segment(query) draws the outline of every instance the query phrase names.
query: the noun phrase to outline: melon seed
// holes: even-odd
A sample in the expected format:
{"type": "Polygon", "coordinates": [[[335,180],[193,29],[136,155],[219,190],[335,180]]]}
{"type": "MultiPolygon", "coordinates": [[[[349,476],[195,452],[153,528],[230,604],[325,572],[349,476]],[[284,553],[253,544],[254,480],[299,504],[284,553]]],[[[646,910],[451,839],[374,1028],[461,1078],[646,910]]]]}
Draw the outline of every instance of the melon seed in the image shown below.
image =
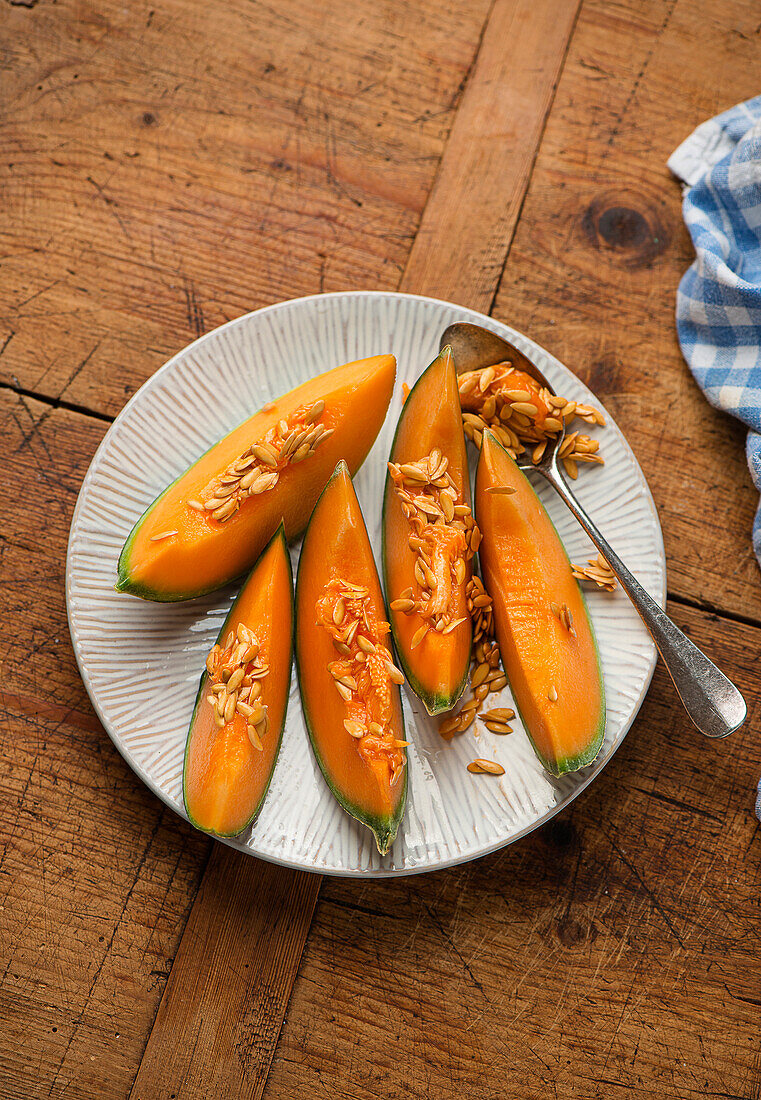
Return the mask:
{"type": "Polygon", "coordinates": [[[478,665],[471,679],[471,687],[475,689],[484,682],[489,672],[489,667],[487,663],[483,663],[478,665]]]}
{"type": "Polygon", "coordinates": [[[440,734],[452,733],[459,726],[460,718],[460,713],[448,716],[440,722],[438,729],[440,734]]]}
{"type": "Polygon", "coordinates": [[[386,659],[386,666],[389,676],[393,683],[400,685],[404,684],[405,679],[403,674],[390,659],[386,659]]]}
{"type": "Polygon", "coordinates": [[[467,766],[469,771],[475,774],[482,773],[486,773],[494,775],[503,775],[506,771],[501,765],[496,762],[483,759],[476,759],[467,766]]]}
{"type": "Polygon", "coordinates": [[[481,719],[502,722],[508,722],[515,718],[515,711],[509,708],[493,708],[478,715],[481,719]]]}
{"type": "Polygon", "coordinates": [[[321,415],[325,407],[325,400],[319,399],[309,409],[304,419],[307,424],[314,422],[321,415]]]}
{"type": "Polygon", "coordinates": [[[351,690],[338,680],[336,680],[335,685],[339,693],[345,702],[349,702],[352,698],[352,694],[351,690]]]}
{"type": "Polygon", "coordinates": [[[231,675],[227,685],[228,691],[233,691],[239,687],[243,680],[244,676],[244,669],[241,667],[237,667],[231,675]]]}

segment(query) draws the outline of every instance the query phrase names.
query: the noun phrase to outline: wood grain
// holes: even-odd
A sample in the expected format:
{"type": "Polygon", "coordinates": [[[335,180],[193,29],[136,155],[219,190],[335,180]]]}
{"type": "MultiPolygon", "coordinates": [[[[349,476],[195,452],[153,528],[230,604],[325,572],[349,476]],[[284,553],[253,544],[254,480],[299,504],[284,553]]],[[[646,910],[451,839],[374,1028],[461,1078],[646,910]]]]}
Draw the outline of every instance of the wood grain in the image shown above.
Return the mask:
{"type": "Polygon", "coordinates": [[[4,809],[0,822],[0,1098],[63,1097],[123,1098],[127,1095],[206,861],[211,843],[165,809],[135,777],[108,739],[90,706],[69,645],[64,599],[63,576],[68,529],[79,485],[105,425],[95,420],[0,390],[0,435],[8,484],[24,488],[6,501],[0,552],[0,620],[4,624],[0,734],[0,796],[4,809]]]}
{"type": "MultiPolygon", "coordinates": [[[[751,807],[758,768],[753,729],[759,705],[754,667],[757,629],[672,603],[679,624],[713,651],[750,700],[748,725],[727,743],[709,744],[694,731],[674,702],[673,689],[661,668],[632,734],[604,773],[566,815],[514,847],[473,865],[409,883],[325,884],[265,1096],[285,1100],[307,1094],[501,1097],[594,1096],[754,1097],[761,1086],[756,1034],[760,997],[753,953],[758,924],[757,863],[761,835],[751,807]]],[[[661,228],[668,217],[669,241],[680,238],[678,194],[664,169],[666,155],[702,118],[750,93],[747,67],[730,72],[734,38],[742,34],[742,55],[758,57],[749,4],[715,12],[682,4],[584,4],[505,271],[497,306],[498,316],[536,335],[598,388],[631,435],[663,508],[669,553],[686,575],[676,583],[682,599],[705,599],[706,560],[720,544],[715,573],[732,563],[728,585],[741,610],[758,600],[755,562],[747,571],[747,529],[737,522],[738,505],[748,520],[753,499],[744,485],[739,434],[707,409],[697,394],[654,415],[650,389],[661,399],[659,372],[685,376],[673,339],[673,297],[679,275],[691,258],[684,235],[666,271],[661,228]],[[695,481],[667,460],[717,448],[730,473],[702,461],[695,481]],[[725,103],[715,102],[720,73],[730,84],[725,103]],[[612,191],[585,219],[603,184],[612,191]],[[646,212],[649,233],[625,211],[646,212]],[[672,521],[687,545],[673,546],[672,521]],[[647,97],[651,70],[661,74],[647,97]],[[723,499],[708,500],[718,482],[723,499]]]]}
{"type": "Polygon", "coordinates": [[[343,2],[324,4],[230,0],[222,4],[104,0],[96,5],[40,3],[31,8],[3,3],[0,43],[0,111],[3,117],[0,223],[0,381],[111,415],[168,357],[198,335],[243,312],[283,299],[338,288],[396,289],[458,104],[459,91],[477,47],[490,0],[343,2]]]}
{"type": "Polygon", "coordinates": [[[261,1094],[310,925],[319,883],[319,876],[285,871],[217,844],[186,928],[136,1081],[130,1094],[131,1100],[219,1096],[249,1097],[261,1094]]]}
{"type": "Polygon", "coordinates": [[[18,487],[7,505],[0,548],[0,619],[6,626],[3,639],[3,688],[10,693],[44,701],[94,717],[69,645],[64,592],[65,560],[69,527],[80,485],[94,452],[104,436],[107,424],[0,389],[0,436],[3,442],[4,473],[8,485],[18,487]]]}
{"type": "MultiPolygon", "coordinates": [[[[280,298],[343,286],[396,286],[489,5],[363,4],[316,10],[299,5],[253,6],[242,1],[220,7],[119,5],[5,8],[1,74],[4,123],[4,201],[1,212],[0,382],[108,416],[176,347],[233,315],[280,298]]],[[[21,461],[11,483],[25,488],[14,510],[3,564],[16,583],[3,589],[6,614],[20,627],[9,639],[6,688],[19,691],[27,721],[54,701],[53,722],[67,716],[88,723],[97,752],[90,766],[99,775],[102,733],[93,718],[67,647],[61,595],[66,533],[78,485],[103,430],[101,424],[6,395],[6,426],[21,461]]],[[[22,1056],[40,1068],[34,1085],[24,1077],[24,1092],[91,1096],[100,1053],[77,1015],[58,1066],[47,1067],[57,1048],[36,1032],[22,1051],[6,1044],[20,1038],[16,1024],[0,1041],[0,1064],[14,1083],[22,1056]]],[[[124,1095],[127,1066],[135,1067],[184,922],[168,898],[171,932],[160,966],[145,949],[141,958],[155,969],[132,1030],[121,1029],[118,1066],[103,1074],[99,1095],[124,1095]]],[[[291,973],[276,972],[282,995],[260,1033],[269,1044],[255,1076],[267,1066],[298,955],[296,937],[291,973]]],[[[52,891],[43,921],[69,945],[64,918],[73,901],[52,891]]],[[[69,999],[84,1012],[94,1000],[87,971],[70,973],[69,999]]],[[[262,865],[258,880],[290,898],[295,877],[262,865]]],[[[119,876],[99,900],[104,928],[121,903],[119,876]]],[[[93,824],[111,809],[94,798],[89,832],[80,835],[84,853],[98,850],[93,824]]],[[[190,904],[209,843],[193,835],[196,879],[179,895],[190,904]]],[[[318,882],[304,877],[301,898],[306,929],[318,882]]],[[[148,851],[143,837],[124,831],[139,869],[148,851]]],[[[19,887],[36,895],[43,869],[32,863],[19,887]]],[[[110,974],[111,933],[97,974],[110,974]]],[[[61,794],[69,789],[68,763],[59,759],[61,794]]],[[[135,797],[157,814],[156,803],[137,785],[135,797]]],[[[17,785],[24,796],[34,775],[32,765],[17,785]]],[[[136,785],[119,759],[114,758],[123,783],[136,785]]],[[[19,945],[7,939],[10,969],[19,945]]]]}
{"type": "Polygon", "coordinates": [[[436,874],[384,882],[325,881],[267,1087],[264,1100],[296,1100],[313,1094],[371,1100],[380,1096],[467,1097],[471,1100],[634,1097],[753,1098],[761,1085],[758,1042],[759,988],[757,958],[761,829],[753,814],[753,792],[759,768],[755,729],[761,708],[756,662],[759,630],[678,606],[670,609],[692,636],[710,633],[749,702],[749,723],[725,742],[710,742],[695,731],[677,706],[667,674],[660,667],[638,721],[607,768],[567,811],[534,834],[489,858],[436,874]]]}
{"type": "Polygon", "coordinates": [[[678,349],[673,318],[677,284],[694,256],[682,219],[679,187],[666,168],[667,157],[700,121],[757,92],[755,77],[761,63],[757,5],[747,0],[726,0],[719,19],[711,1],[585,3],[557,94],[496,302],[495,316],[529,333],[580,375],[611,409],[641,462],[658,506],[665,538],[672,594],[761,622],[761,584],[749,537],[758,498],[745,465],[744,430],[735,420],[710,408],[694,382],[678,349]]]}
{"type": "Polygon", "coordinates": [[[467,83],[430,199],[427,204],[406,267],[401,289],[452,301],[489,313],[511,242],[558,77],[570,39],[580,0],[496,0],[486,25],[474,72],[467,83]]]}
{"type": "Polygon", "coordinates": [[[203,869],[208,844],[141,788],[91,715],[3,691],[0,695],[0,748],[4,763],[1,788],[4,810],[0,836],[0,1097],[4,1100],[62,1097],[124,1098],[127,1094],[203,869]]]}

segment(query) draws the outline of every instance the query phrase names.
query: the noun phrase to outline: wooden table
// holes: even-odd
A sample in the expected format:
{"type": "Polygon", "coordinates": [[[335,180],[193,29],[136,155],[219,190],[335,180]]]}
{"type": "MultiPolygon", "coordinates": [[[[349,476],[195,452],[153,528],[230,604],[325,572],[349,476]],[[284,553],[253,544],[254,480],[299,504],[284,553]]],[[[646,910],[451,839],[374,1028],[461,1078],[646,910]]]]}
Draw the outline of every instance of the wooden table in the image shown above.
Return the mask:
{"type": "Polygon", "coordinates": [[[751,809],[757,775],[761,586],[749,539],[756,498],[745,467],[741,427],[707,406],[681,360],[672,323],[676,283],[693,256],[666,157],[701,120],[759,91],[761,38],[756,0],[359,0],[198,3],[99,0],[0,0],[0,101],[3,187],[0,208],[0,401],[6,489],[2,536],[2,822],[0,826],[0,1098],[381,1098],[710,1097],[755,1100],[761,1095],[758,941],[760,829],[751,809]],[[286,872],[214,845],[160,805],[122,761],[91,710],[68,640],[63,588],[66,539],[77,492],[94,450],[125,401],[176,349],[233,316],[286,297],[356,287],[428,293],[484,310],[528,332],[577,371],[609,407],[632,443],[659,504],[668,557],[670,613],[738,682],[750,705],[747,726],[726,742],[708,743],[688,723],[661,668],[627,741],[594,785],[550,825],[486,860],[420,878],[360,883],[286,872]]]}

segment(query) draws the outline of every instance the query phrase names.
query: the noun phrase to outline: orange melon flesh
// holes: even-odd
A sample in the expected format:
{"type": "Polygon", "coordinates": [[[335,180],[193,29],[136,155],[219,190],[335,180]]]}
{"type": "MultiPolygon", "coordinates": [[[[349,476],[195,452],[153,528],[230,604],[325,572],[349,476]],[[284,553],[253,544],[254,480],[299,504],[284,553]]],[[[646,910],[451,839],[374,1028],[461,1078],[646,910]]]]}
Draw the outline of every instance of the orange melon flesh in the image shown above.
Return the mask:
{"type": "Polygon", "coordinates": [[[495,376],[482,392],[480,385],[468,386],[460,395],[462,411],[480,414],[491,395],[503,394],[507,391],[521,392],[521,401],[533,406],[535,412],[530,416],[540,433],[548,416],[555,415],[557,410],[550,407],[542,393],[542,388],[538,382],[528,374],[512,367],[509,361],[491,366],[495,376]]]}
{"type": "MultiPolygon", "coordinates": [[[[466,619],[448,635],[430,629],[415,649],[411,646],[415,634],[426,621],[420,614],[390,610],[390,620],[398,658],[412,688],[432,715],[453,708],[465,686],[470,659],[472,625],[467,608],[465,590],[473,571],[468,561],[464,583],[451,585],[447,574],[441,597],[451,610],[453,619],[466,619]]],[[[437,447],[448,460],[448,468],[463,504],[471,503],[466,446],[463,432],[457,378],[451,349],[447,348],[422,374],[404,402],[389,460],[397,464],[417,462],[437,447]]],[[[409,546],[412,531],[389,474],[385,486],[383,536],[383,563],[386,594],[390,605],[410,586],[418,597],[420,587],[413,574],[418,553],[409,546]]],[[[439,532],[444,538],[447,529],[440,528],[439,532]]]]}
{"type": "MultiPolygon", "coordinates": [[[[406,792],[406,758],[402,752],[402,765],[394,775],[387,756],[382,754],[374,759],[361,752],[343,723],[353,715],[337,690],[328,666],[338,657],[332,637],[319,618],[318,603],[323,600],[331,582],[342,581],[369,588],[372,619],[385,623],[386,610],[366,528],[346,464],[340,463],[315,507],[302,545],[296,590],[296,656],[304,714],[314,752],[328,785],[343,808],[373,831],[380,851],[384,854],[395,837],[403,811],[406,792]]],[[[390,690],[389,725],[396,739],[404,741],[404,726],[399,688],[389,681],[390,690]]]]}
{"type": "Polygon", "coordinates": [[[345,460],[353,474],[359,468],[371,447],[384,420],[393,389],[396,363],[392,355],[382,355],[343,365],[306,382],[263,408],[216,444],[167,489],[144,514],[126,542],[120,558],[117,589],[148,599],[166,601],[185,599],[219,588],[249,570],[282,519],[288,540],[300,534],[325,483],[340,458],[345,460]],[[284,468],[275,488],[248,498],[237,513],[223,523],[189,505],[187,501],[202,500],[211,481],[278,422],[320,399],[326,403],[319,422],[334,433],[308,459],[284,468]],[[152,539],[167,532],[177,532],[156,542],[152,539]]]}
{"type": "Polygon", "coordinates": [[[183,777],[185,806],[191,823],[201,830],[220,836],[234,836],[249,825],[262,805],[278,754],[286,712],[291,671],[293,624],[293,592],[291,566],[282,526],[266,548],[243,587],[219,635],[220,642],[241,623],[253,632],[259,642],[261,659],[270,667],[262,682],[261,700],[267,708],[269,724],[259,752],[250,742],[244,717],[236,712],[231,721],[218,730],[212,708],[207,699],[211,682],[207,672],[203,675],[188,736],[183,777]]]}
{"type": "Polygon", "coordinates": [[[605,698],[597,648],[586,606],[560,538],[531,485],[490,431],[484,433],[476,480],[476,516],[483,536],[479,554],[484,583],[493,600],[495,628],[504,667],[525,727],[536,752],[546,769],[557,776],[590,764],[600,750],[605,726],[605,698]],[[569,607],[577,636],[570,634],[550,604],[569,607]],[[512,495],[490,494],[488,488],[506,485],[516,488],[512,495]],[[556,690],[557,700],[549,698],[556,690]]]}

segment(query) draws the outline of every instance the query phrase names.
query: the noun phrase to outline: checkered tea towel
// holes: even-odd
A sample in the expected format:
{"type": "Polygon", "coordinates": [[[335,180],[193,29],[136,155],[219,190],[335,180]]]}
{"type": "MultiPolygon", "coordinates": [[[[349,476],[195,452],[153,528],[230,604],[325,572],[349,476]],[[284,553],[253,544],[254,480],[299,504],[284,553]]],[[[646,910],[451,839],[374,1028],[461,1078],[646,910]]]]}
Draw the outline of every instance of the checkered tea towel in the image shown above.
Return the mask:
{"type": "MultiPolygon", "coordinates": [[[[672,155],[667,164],[684,185],[683,215],[695,246],[696,258],[682,279],[677,294],[676,314],[677,330],[682,352],[695,378],[711,404],[737,417],[748,427],[746,453],[752,479],[761,493],[761,95],[738,105],[699,126],[672,155]]],[[[761,505],[755,516],[752,536],[755,553],[761,564],[761,505]]],[[[755,810],[761,819],[761,782],[755,810]]]]}

